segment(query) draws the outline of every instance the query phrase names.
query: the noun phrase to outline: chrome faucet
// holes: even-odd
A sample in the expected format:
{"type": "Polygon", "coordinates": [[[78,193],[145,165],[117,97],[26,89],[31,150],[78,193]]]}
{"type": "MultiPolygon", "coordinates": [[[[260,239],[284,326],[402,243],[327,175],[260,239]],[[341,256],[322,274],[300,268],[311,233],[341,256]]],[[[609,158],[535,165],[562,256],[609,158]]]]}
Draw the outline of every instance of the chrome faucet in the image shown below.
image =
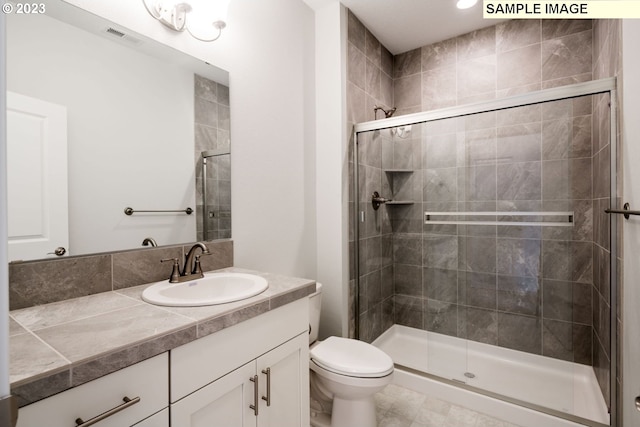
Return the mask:
{"type": "Polygon", "coordinates": [[[144,239],[142,243],[142,246],[149,246],[156,247],[158,246],[156,241],[152,237],[148,237],[144,239]]]}
{"type": "Polygon", "coordinates": [[[198,277],[203,277],[203,275],[200,264],[200,255],[195,255],[196,249],[200,248],[202,251],[202,255],[210,255],[211,253],[205,244],[200,242],[197,242],[191,247],[186,256],[181,276],[198,275],[198,277]],[[194,261],[194,256],[195,258],[195,264],[194,261]]]}
{"type": "Polygon", "coordinates": [[[206,245],[200,242],[196,242],[190,249],[185,257],[185,260],[182,272],[180,272],[179,259],[177,258],[162,259],[161,262],[172,261],[173,263],[173,267],[169,282],[172,283],[178,283],[204,277],[204,274],[201,268],[200,259],[200,255],[211,255],[211,254],[206,245]],[[198,255],[195,254],[197,249],[201,249],[202,253],[198,255]]]}

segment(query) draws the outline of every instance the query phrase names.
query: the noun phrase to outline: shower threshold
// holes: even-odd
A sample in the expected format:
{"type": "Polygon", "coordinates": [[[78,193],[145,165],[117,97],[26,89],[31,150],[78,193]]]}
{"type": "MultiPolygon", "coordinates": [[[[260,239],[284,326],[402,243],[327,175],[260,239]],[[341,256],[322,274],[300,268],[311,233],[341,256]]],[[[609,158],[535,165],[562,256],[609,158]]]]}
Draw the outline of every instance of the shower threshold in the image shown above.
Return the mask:
{"type": "MultiPolygon", "coordinates": [[[[420,379],[434,383],[429,390],[436,393],[457,393],[468,404],[471,400],[500,399],[512,404],[523,406],[522,413],[514,413],[512,422],[525,427],[529,425],[537,426],[540,419],[531,409],[546,412],[540,416],[557,415],[558,426],[586,425],[598,426],[609,425],[609,414],[592,367],[575,363],[435,333],[399,325],[393,325],[372,343],[387,353],[396,365],[396,380],[404,381],[403,386],[409,386],[420,379]],[[558,416],[572,421],[563,421],[558,416]],[[530,423],[526,422],[528,416],[530,423]]],[[[487,412],[491,406],[486,402],[473,409],[487,412]]],[[[499,415],[505,416],[505,407],[501,407],[499,415]]]]}

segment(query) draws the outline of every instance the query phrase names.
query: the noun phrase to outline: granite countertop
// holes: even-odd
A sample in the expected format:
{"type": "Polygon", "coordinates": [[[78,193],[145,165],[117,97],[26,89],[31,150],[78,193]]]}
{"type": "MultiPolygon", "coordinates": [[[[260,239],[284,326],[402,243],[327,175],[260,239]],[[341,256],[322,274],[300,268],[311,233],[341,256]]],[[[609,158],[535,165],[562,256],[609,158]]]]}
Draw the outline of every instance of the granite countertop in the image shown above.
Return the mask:
{"type": "Polygon", "coordinates": [[[315,280],[295,278],[231,267],[220,270],[255,274],[266,278],[269,283],[268,289],[259,295],[238,302],[204,307],[166,307],[149,304],[140,299],[142,292],[148,285],[127,288],[54,303],[10,311],[10,377],[12,392],[18,399],[20,407],[84,383],[228,327],[309,295],[315,291],[315,280]]]}

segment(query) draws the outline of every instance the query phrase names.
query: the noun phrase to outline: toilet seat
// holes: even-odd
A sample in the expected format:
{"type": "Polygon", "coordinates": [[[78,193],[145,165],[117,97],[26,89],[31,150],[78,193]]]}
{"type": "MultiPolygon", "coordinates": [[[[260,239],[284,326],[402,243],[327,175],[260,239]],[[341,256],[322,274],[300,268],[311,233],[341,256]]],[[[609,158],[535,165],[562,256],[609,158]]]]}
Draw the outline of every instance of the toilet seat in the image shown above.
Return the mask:
{"type": "Polygon", "coordinates": [[[310,351],[310,357],[315,364],[329,371],[340,375],[363,378],[377,378],[386,376],[393,372],[394,367],[392,359],[385,353],[372,345],[358,340],[336,337],[330,337],[325,340],[312,347],[310,351]]]}

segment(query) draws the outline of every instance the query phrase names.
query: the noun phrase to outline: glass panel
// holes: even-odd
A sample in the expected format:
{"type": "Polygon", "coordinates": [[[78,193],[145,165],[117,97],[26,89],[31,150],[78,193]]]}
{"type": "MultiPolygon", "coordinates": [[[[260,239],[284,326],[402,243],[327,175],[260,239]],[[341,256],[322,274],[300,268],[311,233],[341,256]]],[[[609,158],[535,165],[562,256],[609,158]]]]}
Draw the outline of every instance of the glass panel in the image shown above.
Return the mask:
{"type": "Polygon", "coordinates": [[[358,138],[358,165],[359,171],[358,205],[359,237],[357,241],[360,255],[359,260],[360,289],[359,300],[359,331],[361,340],[371,342],[393,323],[393,267],[391,229],[386,207],[375,209],[372,203],[372,196],[375,191],[381,197],[388,197],[388,192],[383,183],[382,158],[383,146],[388,145],[389,131],[382,130],[361,134],[358,138]]]}
{"type": "Polygon", "coordinates": [[[609,218],[604,212],[610,201],[609,94],[568,99],[359,134],[359,201],[365,220],[360,229],[360,287],[361,337],[388,352],[397,364],[504,396],[509,400],[607,424],[609,395],[609,288],[609,218]],[[375,211],[370,200],[376,190],[384,203],[375,211]]]}

